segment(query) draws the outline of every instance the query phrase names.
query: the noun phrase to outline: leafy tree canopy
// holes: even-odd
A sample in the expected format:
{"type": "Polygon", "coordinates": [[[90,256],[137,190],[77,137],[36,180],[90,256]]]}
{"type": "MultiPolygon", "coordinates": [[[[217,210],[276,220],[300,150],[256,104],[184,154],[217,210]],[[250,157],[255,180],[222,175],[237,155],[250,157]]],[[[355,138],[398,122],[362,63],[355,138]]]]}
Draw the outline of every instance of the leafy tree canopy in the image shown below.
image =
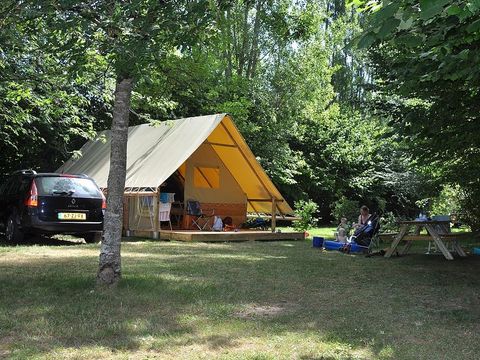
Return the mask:
{"type": "Polygon", "coordinates": [[[480,1],[440,0],[404,0],[380,2],[350,1],[370,12],[367,30],[357,40],[358,46],[369,49],[370,57],[377,79],[376,85],[376,108],[389,118],[406,140],[414,144],[408,149],[432,177],[441,179],[444,183],[459,184],[473,199],[480,199],[479,185],[480,173],[480,140],[478,132],[480,104],[479,100],[480,70],[480,1]]]}

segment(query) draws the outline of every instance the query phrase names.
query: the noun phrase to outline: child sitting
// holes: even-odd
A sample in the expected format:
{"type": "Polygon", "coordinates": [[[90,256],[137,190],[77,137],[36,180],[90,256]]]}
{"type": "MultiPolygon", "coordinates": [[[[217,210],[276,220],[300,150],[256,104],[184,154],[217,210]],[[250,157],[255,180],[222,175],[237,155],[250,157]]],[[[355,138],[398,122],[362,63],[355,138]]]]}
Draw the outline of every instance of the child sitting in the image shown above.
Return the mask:
{"type": "Polygon", "coordinates": [[[348,240],[348,236],[350,231],[350,227],[347,222],[347,219],[343,216],[340,223],[337,228],[336,237],[336,241],[339,242],[346,243],[348,240]]]}
{"type": "Polygon", "coordinates": [[[344,228],[339,228],[339,229],[336,235],[336,241],[342,243],[347,243],[348,239],[347,233],[346,232],[344,228]]]}

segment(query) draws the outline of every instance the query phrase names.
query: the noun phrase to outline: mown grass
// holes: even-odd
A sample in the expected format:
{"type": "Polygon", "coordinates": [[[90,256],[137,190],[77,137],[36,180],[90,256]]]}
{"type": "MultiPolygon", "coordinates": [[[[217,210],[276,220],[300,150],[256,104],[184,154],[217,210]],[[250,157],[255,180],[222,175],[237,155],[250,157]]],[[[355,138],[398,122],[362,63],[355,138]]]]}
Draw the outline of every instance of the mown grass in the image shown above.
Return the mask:
{"type": "Polygon", "coordinates": [[[412,255],[393,259],[347,255],[313,249],[310,241],[288,242],[252,242],[219,244],[136,241],[122,244],[123,280],[115,290],[99,291],[94,284],[99,248],[95,245],[81,245],[0,247],[0,358],[135,359],[153,358],[182,359],[477,359],[480,351],[480,282],[478,273],[480,256],[448,262],[441,256],[426,256],[420,247],[412,255]]]}

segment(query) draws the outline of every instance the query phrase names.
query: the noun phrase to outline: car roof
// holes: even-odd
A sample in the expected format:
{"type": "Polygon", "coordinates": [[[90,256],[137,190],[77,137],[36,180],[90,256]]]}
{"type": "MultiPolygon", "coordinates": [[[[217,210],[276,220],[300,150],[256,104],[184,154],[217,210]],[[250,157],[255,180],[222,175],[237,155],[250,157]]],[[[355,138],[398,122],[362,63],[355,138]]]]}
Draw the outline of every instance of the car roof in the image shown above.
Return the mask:
{"type": "Polygon", "coordinates": [[[82,178],[91,179],[91,178],[84,174],[77,174],[55,173],[37,173],[36,171],[27,169],[28,170],[19,170],[12,173],[9,175],[18,175],[34,177],[34,178],[41,177],[63,177],[78,178],[82,178]]]}
{"type": "Polygon", "coordinates": [[[90,178],[86,175],[84,174],[73,174],[55,173],[38,173],[33,175],[35,176],[33,177],[65,177],[84,178],[90,178]]]}

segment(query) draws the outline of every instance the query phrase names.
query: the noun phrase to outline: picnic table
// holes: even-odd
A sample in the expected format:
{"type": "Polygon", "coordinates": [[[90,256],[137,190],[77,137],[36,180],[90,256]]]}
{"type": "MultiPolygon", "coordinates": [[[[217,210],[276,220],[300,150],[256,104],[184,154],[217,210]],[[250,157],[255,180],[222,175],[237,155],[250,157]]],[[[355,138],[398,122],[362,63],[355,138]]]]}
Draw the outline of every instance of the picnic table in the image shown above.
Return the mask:
{"type": "Polygon", "coordinates": [[[413,221],[399,221],[400,228],[398,234],[395,234],[390,248],[386,252],[384,256],[389,259],[396,250],[399,244],[403,241],[405,242],[404,247],[398,251],[398,255],[403,255],[408,252],[413,242],[418,240],[422,241],[433,241],[437,247],[448,261],[454,259],[447,247],[446,242],[450,241],[454,250],[459,256],[463,257],[467,256],[459,244],[458,240],[459,236],[450,232],[450,225],[448,221],[420,220],[415,220],[413,221]],[[426,229],[427,234],[420,234],[422,229],[426,229]],[[410,228],[414,228],[413,233],[409,233],[410,228]]]}

